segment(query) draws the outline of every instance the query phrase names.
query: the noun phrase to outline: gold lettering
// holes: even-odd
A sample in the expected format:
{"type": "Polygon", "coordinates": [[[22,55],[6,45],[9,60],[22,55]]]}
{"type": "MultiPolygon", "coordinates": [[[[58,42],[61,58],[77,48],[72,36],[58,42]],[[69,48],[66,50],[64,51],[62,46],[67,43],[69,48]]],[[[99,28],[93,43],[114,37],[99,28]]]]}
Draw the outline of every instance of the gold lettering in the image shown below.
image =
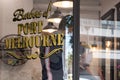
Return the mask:
{"type": "Polygon", "coordinates": [[[37,48],[40,47],[40,40],[38,35],[36,36],[35,37],[35,45],[37,48]]]}
{"type": "Polygon", "coordinates": [[[18,37],[17,40],[17,48],[22,48],[21,42],[22,44],[22,39],[21,38],[23,37],[18,37]]]}
{"type": "Polygon", "coordinates": [[[42,31],[43,21],[39,21],[38,24],[38,33],[41,33],[42,31]]]}
{"type": "Polygon", "coordinates": [[[23,34],[27,35],[30,34],[35,34],[43,32],[42,31],[43,21],[37,21],[39,22],[34,22],[22,24],[18,24],[18,35],[21,35],[23,31],[23,34]]]}
{"type": "Polygon", "coordinates": [[[5,41],[5,49],[10,49],[11,47],[11,40],[8,38],[7,38],[3,41],[5,41]]]}
{"type": "Polygon", "coordinates": [[[35,37],[31,36],[28,42],[28,44],[29,48],[33,48],[34,44],[34,38],[35,37]]]}
{"type": "Polygon", "coordinates": [[[14,19],[13,17],[13,21],[21,21],[22,19],[22,17],[24,13],[24,9],[18,9],[13,13],[14,19]]]}
{"type": "Polygon", "coordinates": [[[36,34],[37,32],[36,33],[37,29],[37,23],[35,22],[31,22],[30,25],[30,34],[36,34]]]}
{"type": "Polygon", "coordinates": [[[30,48],[37,47],[37,48],[41,46],[50,46],[63,45],[64,44],[63,37],[64,39],[64,34],[51,34],[49,35],[42,35],[28,36],[21,36],[15,37],[7,38],[3,41],[5,41],[5,49],[9,49],[22,48],[30,48]]]}
{"type": "Polygon", "coordinates": [[[58,41],[57,45],[63,45],[64,44],[63,40],[64,36],[64,34],[58,34],[58,41]]]}
{"type": "Polygon", "coordinates": [[[36,59],[39,55],[38,56],[38,52],[34,52],[36,53],[32,54],[32,59],[36,59]]]}
{"type": "Polygon", "coordinates": [[[31,19],[33,17],[29,11],[27,14],[27,19],[31,19]]]}
{"type": "Polygon", "coordinates": [[[23,33],[26,35],[28,35],[29,23],[26,23],[24,27],[23,25],[23,33]]]}
{"type": "Polygon", "coordinates": [[[28,48],[28,42],[29,38],[26,36],[25,36],[21,39],[23,39],[22,42],[22,47],[24,48],[28,48]]]}
{"type": "Polygon", "coordinates": [[[16,48],[17,43],[16,45],[15,41],[16,43],[16,38],[12,37],[14,38],[11,38],[11,47],[12,49],[16,48]]]}
{"type": "Polygon", "coordinates": [[[22,59],[21,56],[17,55],[16,53],[11,51],[7,51],[7,55],[8,54],[16,58],[17,59],[22,59]]]}
{"type": "Polygon", "coordinates": [[[43,12],[43,17],[47,18],[48,16],[49,11],[51,11],[52,7],[51,8],[52,4],[52,2],[51,0],[48,6],[47,11],[43,12]]]}
{"type": "Polygon", "coordinates": [[[47,18],[48,17],[48,13],[51,11],[52,7],[52,1],[50,1],[46,11],[42,12],[39,10],[32,9],[30,12],[24,13],[24,9],[18,9],[13,13],[14,19],[13,17],[13,21],[19,21],[29,19],[31,19],[43,17],[47,18]]]}
{"type": "Polygon", "coordinates": [[[49,46],[49,35],[44,35],[42,36],[43,38],[43,46],[49,46]]]}
{"type": "Polygon", "coordinates": [[[23,24],[18,24],[18,35],[21,35],[22,30],[23,26],[23,24]]]}
{"type": "Polygon", "coordinates": [[[32,57],[32,55],[26,55],[27,59],[31,59],[32,57]]]}
{"type": "Polygon", "coordinates": [[[33,53],[35,54],[30,53],[32,54],[27,54],[26,57],[28,59],[35,59],[39,57],[38,52],[33,53]]]}
{"type": "Polygon", "coordinates": [[[40,18],[42,16],[42,12],[40,11],[35,11],[35,14],[34,14],[36,18],[40,18]]]}
{"type": "Polygon", "coordinates": [[[50,39],[52,40],[50,40],[52,44],[51,43],[51,47],[53,44],[55,47],[56,43],[56,38],[57,40],[56,35],[57,34],[53,34],[49,36],[52,38],[50,39]]]}
{"type": "Polygon", "coordinates": [[[34,9],[32,9],[30,15],[31,13],[32,18],[34,19],[36,16],[36,12],[34,12],[34,9]]]}

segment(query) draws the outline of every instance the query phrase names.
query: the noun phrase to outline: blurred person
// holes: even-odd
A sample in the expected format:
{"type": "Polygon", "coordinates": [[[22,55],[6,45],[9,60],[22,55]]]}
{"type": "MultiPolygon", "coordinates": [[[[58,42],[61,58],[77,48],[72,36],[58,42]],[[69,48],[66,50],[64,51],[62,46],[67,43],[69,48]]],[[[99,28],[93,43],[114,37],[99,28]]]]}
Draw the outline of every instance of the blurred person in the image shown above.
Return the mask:
{"type": "Polygon", "coordinates": [[[79,80],[83,80],[83,78],[89,79],[88,80],[104,80],[103,75],[102,75],[102,70],[101,69],[100,66],[97,66],[97,68],[94,68],[94,71],[92,71],[92,69],[90,69],[90,64],[92,62],[93,54],[92,51],[90,51],[88,47],[85,48],[85,47],[80,44],[80,49],[79,50],[80,50],[80,78],[82,78],[82,79],[79,80]],[[95,75],[93,72],[96,72],[98,75],[95,75]],[[96,70],[97,69],[97,70],[96,70]]]}
{"type": "Polygon", "coordinates": [[[92,74],[92,73],[89,67],[90,65],[90,63],[92,59],[92,53],[87,53],[86,55],[86,50],[89,50],[84,48],[86,47],[84,47],[80,45],[80,50],[79,48],[80,52],[80,80],[97,80],[92,74]]]}

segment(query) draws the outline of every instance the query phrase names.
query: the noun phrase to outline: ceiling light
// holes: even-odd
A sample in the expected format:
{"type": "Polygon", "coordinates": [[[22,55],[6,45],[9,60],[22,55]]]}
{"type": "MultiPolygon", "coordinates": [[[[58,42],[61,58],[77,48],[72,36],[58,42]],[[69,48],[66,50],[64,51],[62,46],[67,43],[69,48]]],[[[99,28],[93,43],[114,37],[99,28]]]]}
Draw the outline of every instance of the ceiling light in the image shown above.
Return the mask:
{"type": "Polygon", "coordinates": [[[91,47],[92,45],[92,49],[94,52],[97,48],[97,44],[92,44],[91,47]]]}
{"type": "Polygon", "coordinates": [[[51,22],[60,23],[61,20],[63,16],[60,10],[57,8],[52,15],[50,15],[49,19],[48,17],[48,22],[51,22]]]}
{"type": "Polygon", "coordinates": [[[49,23],[44,27],[42,31],[45,32],[51,33],[55,31],[57,31],[57,27],[51,22],[47,22],[49,23]]]}
{"type": "Polygon", "coordinates": [[[107,48],[110,48],[112,44],[113,43],[109,40],[105,42],[107,48]]]}
{"type": "Polygon", "coordinates": [[[94,39],[94,43],[91,45],[92,49],[92,50],[96,50],[97,49],[96,38],[95,36],[94,39]]]}
{"type": "Polygon", "coordinates": [[[73,6],[73,0],[58,0],[54,2],[53,5],[57,7],[66,8],[72,8],[73,6]]]}
{"type": "Polygon", "coordinates": [[[105,39],[105,44],[106,48],[111,48],[112,46],[112,42],[113,42],[112,38],[109,37],[105,39]]]}

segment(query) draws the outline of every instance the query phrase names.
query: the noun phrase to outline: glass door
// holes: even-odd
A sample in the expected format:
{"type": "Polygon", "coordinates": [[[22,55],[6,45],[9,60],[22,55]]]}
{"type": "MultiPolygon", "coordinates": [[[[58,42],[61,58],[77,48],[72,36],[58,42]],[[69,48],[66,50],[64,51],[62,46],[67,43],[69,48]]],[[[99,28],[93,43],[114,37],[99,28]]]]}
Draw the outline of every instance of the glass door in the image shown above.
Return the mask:
{"type": "Polygon", "coordinates": [[[120,4],[118,1],[106,0],[107,1],[99,0],[80,0],[80,38],[80,43],[81,41],[80,48],[80,79],[78,80],[118,80],[120,79],[119,74],[119,57],[118,59],[119,53],[119,33],[118,35],[119,29],[119,10],[120,4]],[[108,4],[110,5],[107,5],[108,4]]]}
{"type": "Polygon", "coordinates": [[[73,66],[73,60],[75,60],[75,56],[73,59],[73,47],[75,47],[73,41],[74,40],[73,21],[73,10],[73,0],[63,0],[62,4],[62,0],[11,0],[13,1],[5,0],[1,0],[0,3],[0,12],[1,10],[0,17],[0,80],[73,80],[73,72],[75,68],[75,66],[73,66]]]}

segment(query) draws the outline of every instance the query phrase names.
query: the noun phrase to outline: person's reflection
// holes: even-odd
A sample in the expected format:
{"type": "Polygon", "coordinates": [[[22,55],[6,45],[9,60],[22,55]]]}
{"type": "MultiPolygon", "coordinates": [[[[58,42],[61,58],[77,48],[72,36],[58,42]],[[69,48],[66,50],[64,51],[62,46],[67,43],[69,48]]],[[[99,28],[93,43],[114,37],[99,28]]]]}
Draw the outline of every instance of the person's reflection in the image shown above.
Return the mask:
{"type": "MultiPolygon", "coordinates": [[[[93,58],[92,53],[88,48],[85,48],[85,47],[81,46],[81,44],[80,44],[80,49],[79,50],[80,50],[80,80],[85,80],[86,79],[86,80],[104,80],[103,75],[102,75],[102,70],[101,70],[100,66],[97,66],[97,68],[94,69],[94,71],[93,71],[90,69],[90,63],[92,62],[92,58],[93,58]],[[94,73],[93,72],[96,72],[97,74],[94,73]],[[97,75],[97,74],[99,74],[97,75]]],[[[91,65],[92,66],[92,65],[91,65]]]]}
{"type": "Polygon", "coordinates": [[[91,71],[89,67],[92,57],[92,53],[87,54],[87,57],[86,55],[85,51],[86,52],[84,47],[80,45],[80,50],[79,48],[80,52],[80,80],[98,80],[93,76],[92,75],[91,71]]]}

